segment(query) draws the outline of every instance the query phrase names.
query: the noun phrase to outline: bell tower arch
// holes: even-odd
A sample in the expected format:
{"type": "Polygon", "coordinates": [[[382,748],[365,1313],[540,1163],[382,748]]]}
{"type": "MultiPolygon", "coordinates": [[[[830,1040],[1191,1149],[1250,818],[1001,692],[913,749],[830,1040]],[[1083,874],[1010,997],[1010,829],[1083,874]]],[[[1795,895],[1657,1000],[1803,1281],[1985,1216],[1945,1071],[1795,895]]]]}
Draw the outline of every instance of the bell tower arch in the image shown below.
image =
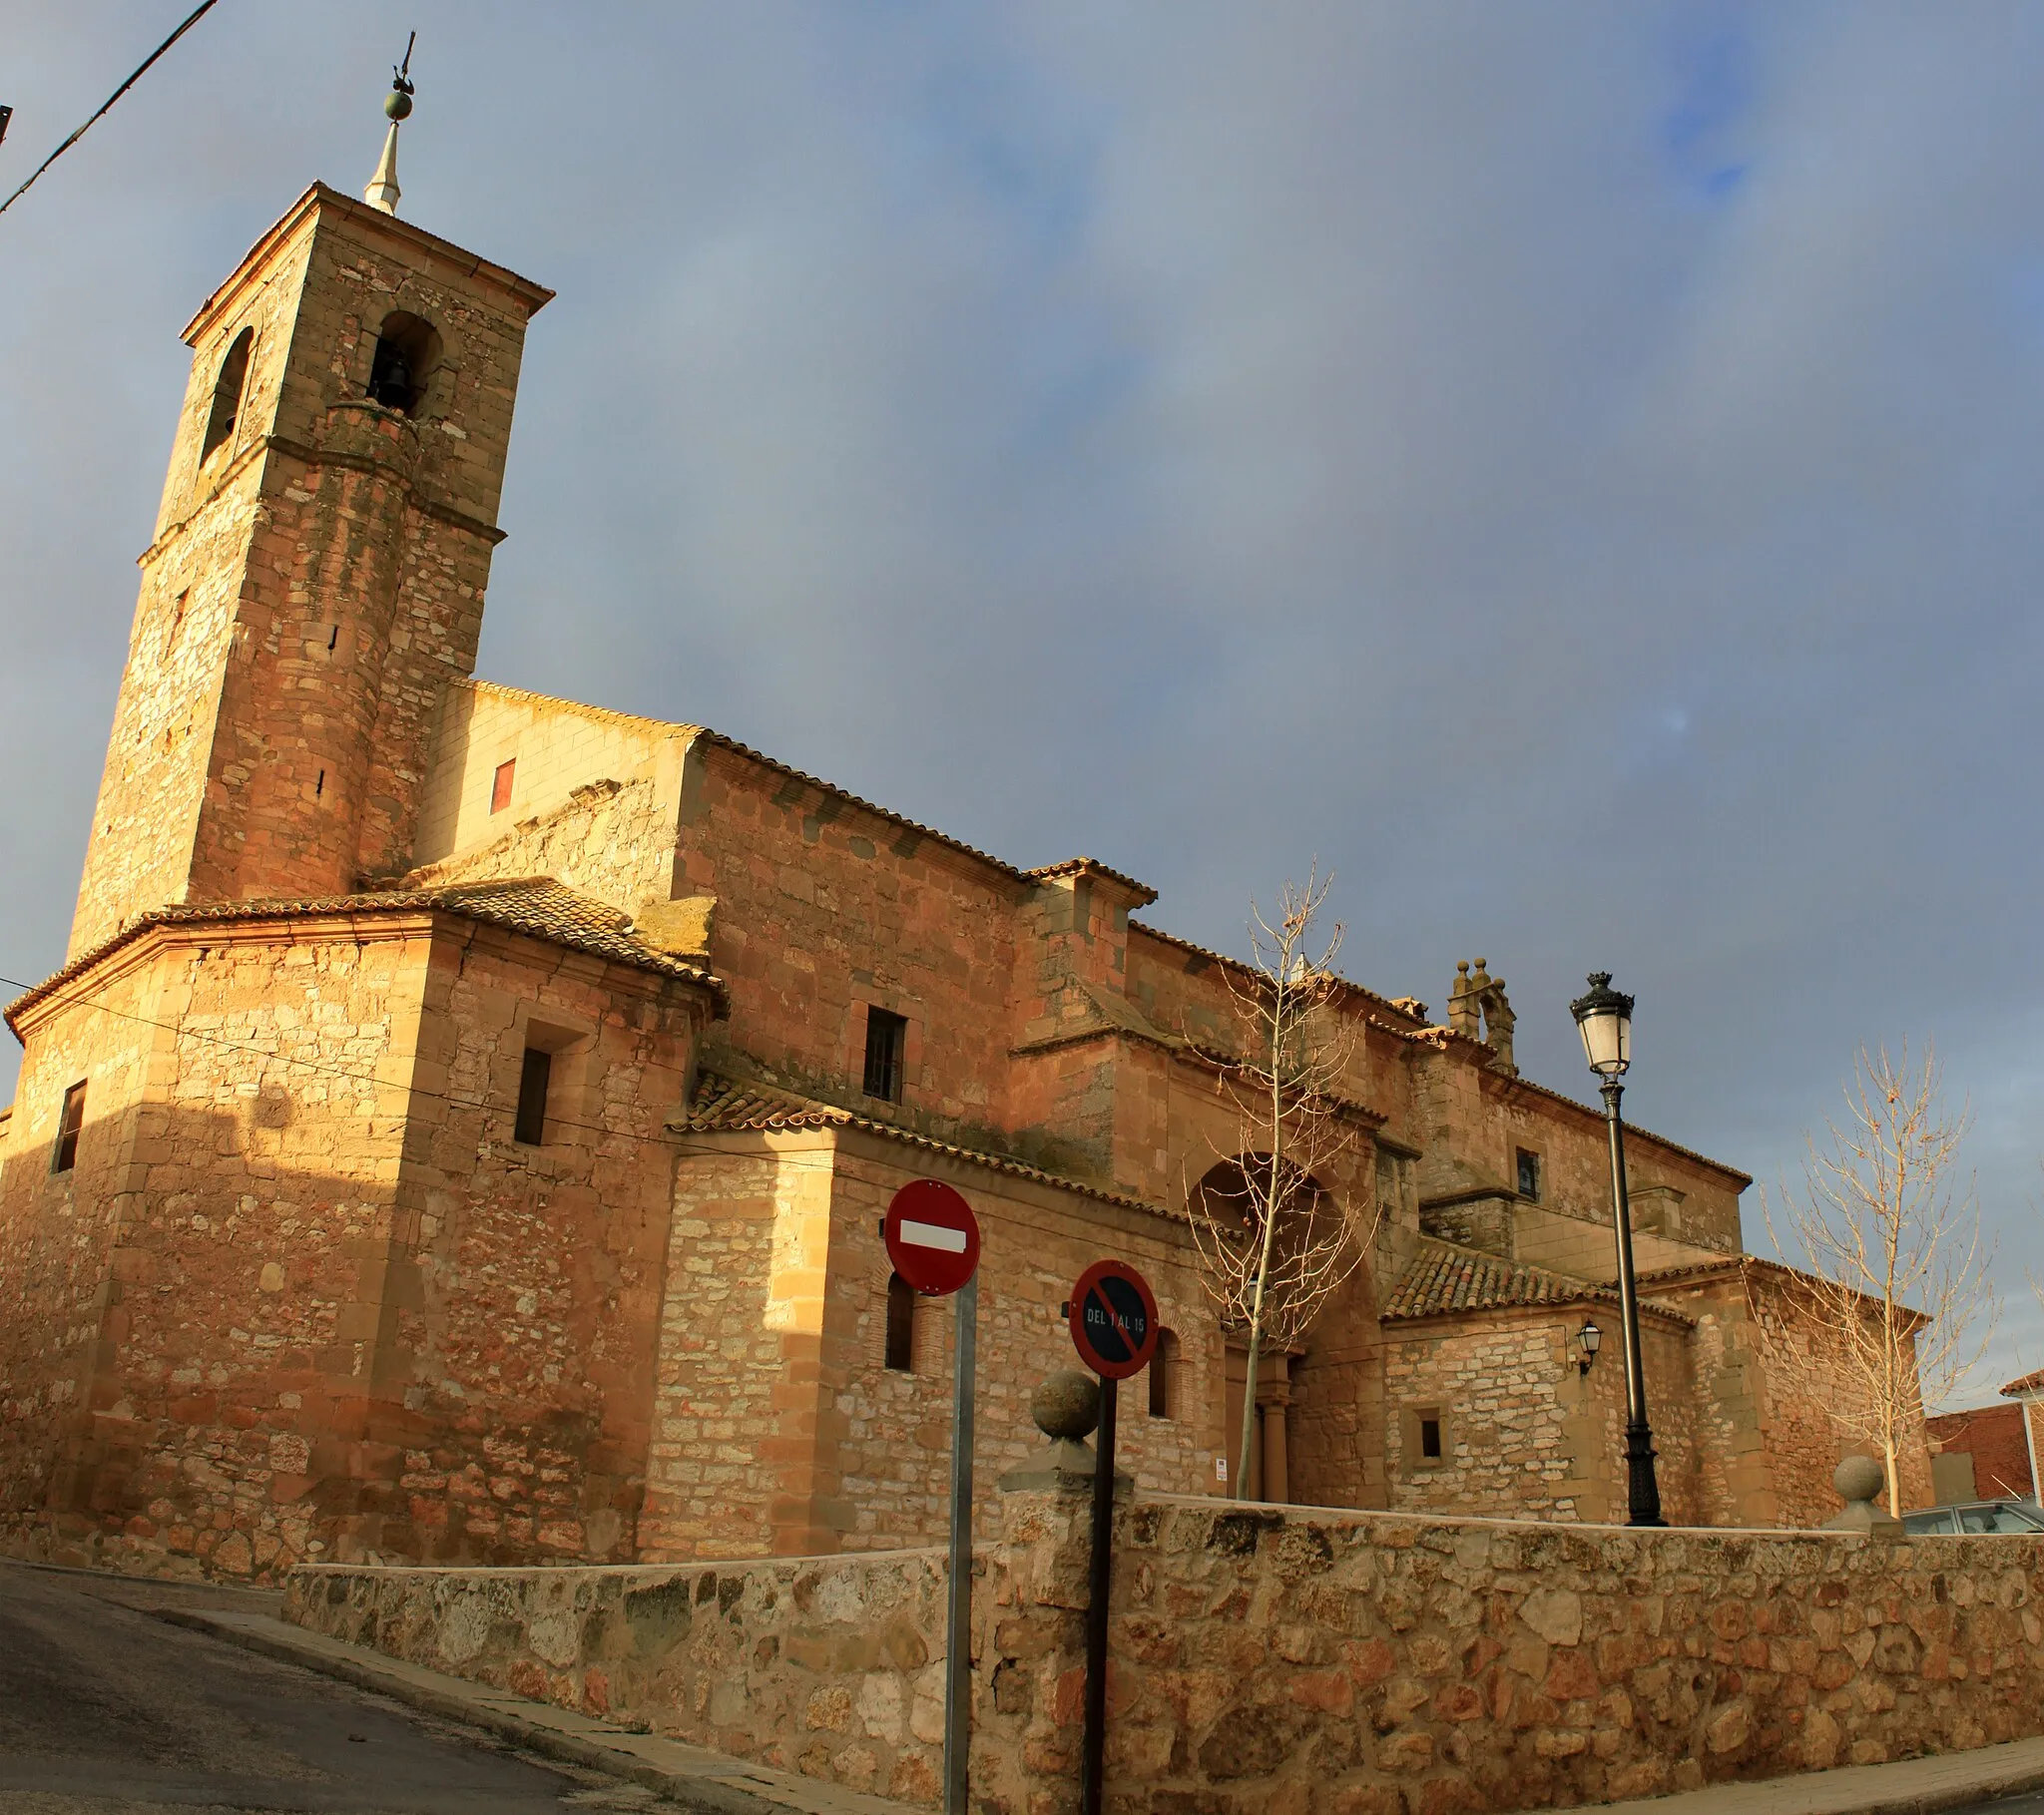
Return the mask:
{"type": "Polygon", "coordinates": [[[315,184],[262,237],[184,330],[194,356],[153,541],[143,555],[140,594],[71,936],[74,959],[146,911],[175,904],[341,896],[408,864],[435,716],[446,682],[473,673],[526,325],[552,292],[375,207],[315,184]]]}

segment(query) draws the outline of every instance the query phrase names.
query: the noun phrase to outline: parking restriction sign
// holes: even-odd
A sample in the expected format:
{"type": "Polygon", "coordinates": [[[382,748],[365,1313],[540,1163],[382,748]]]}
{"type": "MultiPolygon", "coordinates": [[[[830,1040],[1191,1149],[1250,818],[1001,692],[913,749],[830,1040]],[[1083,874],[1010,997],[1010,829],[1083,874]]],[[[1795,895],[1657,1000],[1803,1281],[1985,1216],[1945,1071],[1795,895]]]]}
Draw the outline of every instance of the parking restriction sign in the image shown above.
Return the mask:
{"type": "Polygon", "coordinates": [[[1069,1326],[1076,1349],[1088,1367],[1103,1378],[1122,1379],[1138,1374],[1152,1359],[1158,1342],[1158,1311],[1153,1293],[1141,1274],[1124,1262],[1107,1258],[1088,1267],[1076,1284],[1068,1309],[1069,1326]]]}

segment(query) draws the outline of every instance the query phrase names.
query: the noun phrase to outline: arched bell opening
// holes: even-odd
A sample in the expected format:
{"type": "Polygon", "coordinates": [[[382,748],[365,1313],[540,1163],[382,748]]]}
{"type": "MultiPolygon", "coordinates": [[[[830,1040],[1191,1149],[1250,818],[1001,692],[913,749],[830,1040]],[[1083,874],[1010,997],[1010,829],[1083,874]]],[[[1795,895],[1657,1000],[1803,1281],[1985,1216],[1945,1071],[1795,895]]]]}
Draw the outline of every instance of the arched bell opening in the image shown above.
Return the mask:
{"type": "Polygon", "coordinates": [[[385,316],[376,340],[366,394],[373,402],[412,418],[420,415],[428,398],[431,379],[439,367],[443,353],[443,339],[431,323],[407,311],[397,310],[385,316]]]}

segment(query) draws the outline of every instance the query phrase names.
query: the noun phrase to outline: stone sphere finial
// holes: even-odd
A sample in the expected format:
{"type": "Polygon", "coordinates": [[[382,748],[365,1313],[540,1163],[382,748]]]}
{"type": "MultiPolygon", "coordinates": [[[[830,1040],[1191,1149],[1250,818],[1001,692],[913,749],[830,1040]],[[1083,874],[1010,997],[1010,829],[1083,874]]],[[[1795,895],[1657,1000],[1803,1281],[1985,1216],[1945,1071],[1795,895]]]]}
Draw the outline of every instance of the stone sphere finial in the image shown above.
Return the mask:
{"type": "Polygon", "coordinates": [[[1833,1474],[1833,1485],[1840,1498],[1848,1504],[1873,1502],[1885,1485],[1885,1470],[1879,1462],[1865,1456],[1851,1456],[1840,1462],[1833,1474]]]}
{"type": "Polygon", "coordinates": [[[1075,1369],[1063,1369],[1048,1375],[1036,1388],[1031,1401],[1031,1415],[1038,1428],[1053,1441],[1080,1442],[1096,1429],[1099,1418],[1099,1386],[1091,1375],[1075,1369]]]}

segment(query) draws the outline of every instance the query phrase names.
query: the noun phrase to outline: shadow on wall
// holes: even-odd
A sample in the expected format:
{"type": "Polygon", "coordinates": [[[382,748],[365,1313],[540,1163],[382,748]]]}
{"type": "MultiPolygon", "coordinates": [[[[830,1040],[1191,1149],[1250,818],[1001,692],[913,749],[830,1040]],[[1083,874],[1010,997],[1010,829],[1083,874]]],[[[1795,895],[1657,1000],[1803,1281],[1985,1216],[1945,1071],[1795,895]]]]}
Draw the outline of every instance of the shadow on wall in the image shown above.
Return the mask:
{"type": "Polygon", "coordinates": [[[265,1577],[306,1558],[392,1557],[496,1565],[631,1556],[644,1488],[653,1345],[667,1230],[597,1213],[596,1190],[559,1176],[546,1148],[520,1148],[508,1137],[436,1132],[492,1161],[497,1187],[460,1193],[388,1183],[434,1133],[375,1116],[346,1128],[279,1085],[245,1090],[236,1113],[156,1109],[83,1125],[73,1170],[53,1172],[48,1144],[13,1139],[0,1182],[0,1286],[15,1309],[0,1328],[0,1540],[11,1551],[58,1562],[265,1577]],[[313,1150],[352,1147],[353,1173],[309,1165],[313,1150]]]}

